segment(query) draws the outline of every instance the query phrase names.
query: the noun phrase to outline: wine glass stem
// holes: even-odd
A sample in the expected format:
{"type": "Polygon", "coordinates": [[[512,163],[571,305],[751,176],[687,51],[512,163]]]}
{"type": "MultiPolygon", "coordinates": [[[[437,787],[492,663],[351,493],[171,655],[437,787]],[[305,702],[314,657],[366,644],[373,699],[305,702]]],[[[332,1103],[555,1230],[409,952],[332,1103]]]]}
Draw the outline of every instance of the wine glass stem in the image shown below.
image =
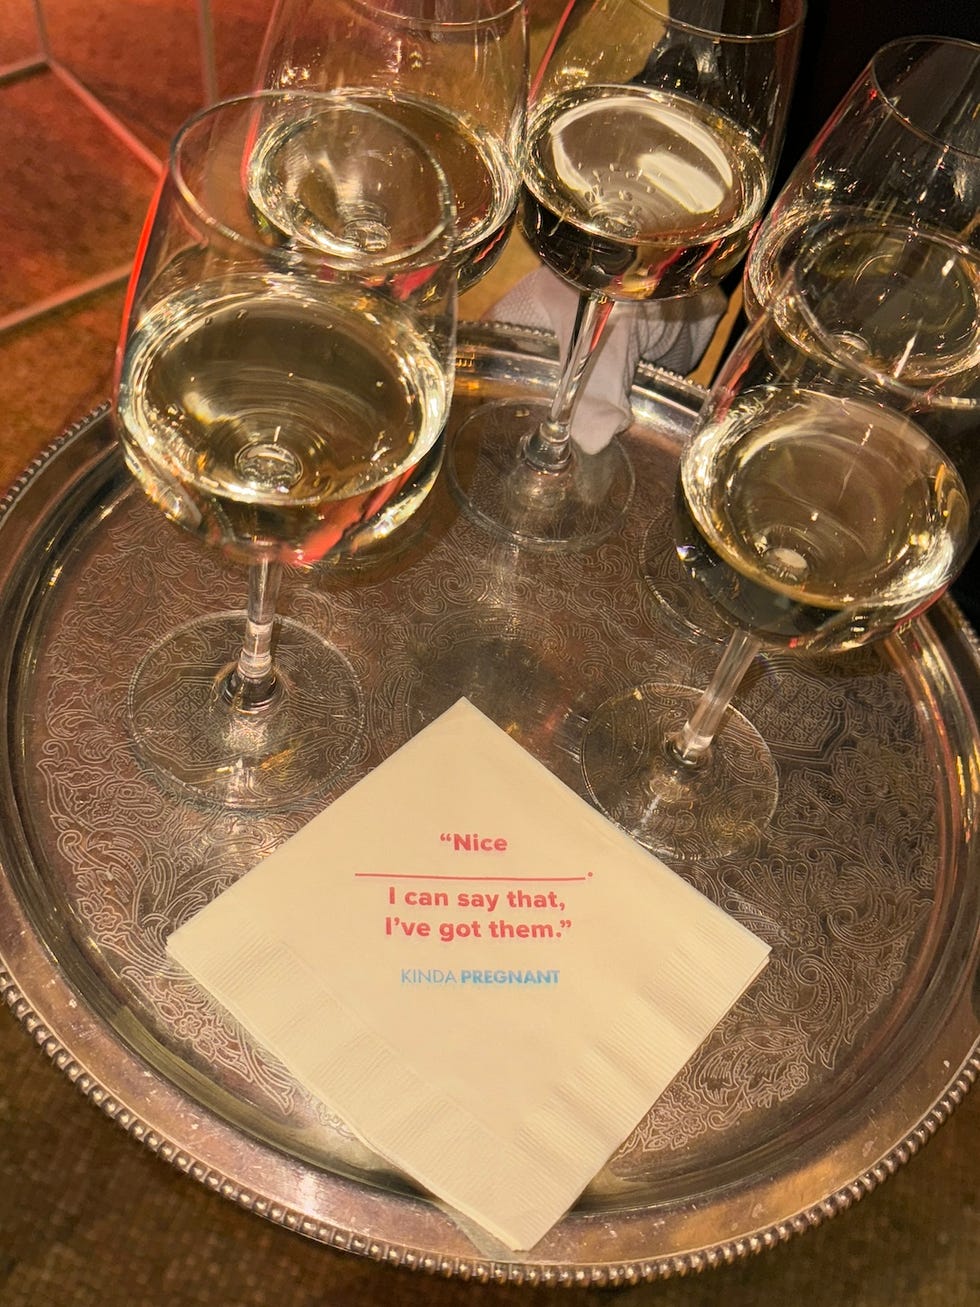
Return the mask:
{"type": "Polygon", "coordinates": [[[239,711],[253,712],[266,707],[274,701],[280,691],[273,662],[272,647],[277,597],[281,578],[280,564],[263,561],[252,565],[249,570],[249,590],[244,639],[235,667],[228,675],[222,688],[223,696],[239,711]]]}
{"type": "Polygon", "coordinates": [[[760,643],[755,637],[738,630],[732,635],[712,678],[687,722],[669,742],[671,750],[684,765],[694,767],[704,760],[719,730],[732,698],[760,647],[760,643]]]}
{"type": "Polygon", "coordinates": [[[531,465],[542,471],[559,472],[568,464],[571,454],[570,421],[586,369],[600,341],[614,302],[604,297],[582,293],[579,298],[575,320],[557,389],[547,418],[526,441],[524,453],[531,465]]]}

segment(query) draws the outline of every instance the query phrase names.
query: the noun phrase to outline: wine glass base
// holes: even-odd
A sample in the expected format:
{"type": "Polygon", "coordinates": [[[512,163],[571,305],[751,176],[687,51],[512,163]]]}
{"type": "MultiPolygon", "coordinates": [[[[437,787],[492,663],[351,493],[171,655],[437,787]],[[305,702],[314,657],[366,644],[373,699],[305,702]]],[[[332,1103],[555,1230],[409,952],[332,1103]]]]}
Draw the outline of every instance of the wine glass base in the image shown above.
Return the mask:
{"type": "Polygon", "coordinates": [[[247,712],[235,708],[222,692],[246,627],[243,611],[210,615],[177,628],[152,647],[136,668],[128,691],[129,726],[139,755],[167,782],[193,797],[231,809],[280,809],[303,806],[326,792],[343,772],[362,733],[364,716],[362,694],[354,672],[345,656],[308,628],[287,619],[279,619],[275,644],[276,692],[269,704],[247,712]]]}
{"type": "Polygon", "coordinates": [[[467,516],[499,538],[508,539],[528,548],[546,551],[582,550],[595,546],[622,526],[633,494],[634,476],[629,459],[621,444],[614,439],[600,452],[591,456],[573,444],[569,463],[560,471],[539,471],[523,455],[524,443],[548,416],[548,405],[529,401],[501,401],[480,406],[456,431],[446,449],[446,475],[453,494],[467,516]]]}
{"type": "Polygon", "coordinates": [[[778,782],[775,764],[764,740],[746,718],[731,707],[706,759],[699,766],[684,765],[671,750],[669,740],[680,730],[701,698],[701,691],[685,686],[644,684],[609,699],[595,711],[584,734],[581,755],[586,786],[596,805],[644,847],[679,860],[695,860],[750,853],[761,845],[777,801],[778,782]]]}
{"type": "Polygon", "coordinates": [[[640,555],[640,569],[645,586],[657,604],[660,613],[683,635],[693,634],[703,639],[719,642],[728,640],[732,628],[726,625],[698,585],[693,582],[677,553],[674,538],[672,506],[664,501],[653,514],[643,539],[640,555]]]}

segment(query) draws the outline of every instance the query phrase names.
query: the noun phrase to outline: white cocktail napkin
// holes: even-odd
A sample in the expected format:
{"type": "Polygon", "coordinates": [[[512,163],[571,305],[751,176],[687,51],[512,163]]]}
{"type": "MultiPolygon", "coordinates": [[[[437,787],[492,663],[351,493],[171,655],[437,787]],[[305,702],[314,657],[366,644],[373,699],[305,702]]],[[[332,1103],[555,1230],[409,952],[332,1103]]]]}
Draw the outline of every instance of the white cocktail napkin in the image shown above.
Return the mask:
{"type": "Polygon", "coordinates": [[[530,1249],[566,1211],[764,965],[769,948],[591,808],[471,705],[462,699],[170,937],[168,952],[376,1152],[512,1249],[530,1249]]]}
{"type": "MultiPolygon", "coordinates": [[[[727,300],[717,287],[687,297],[615,304],[593,358],[572,415],[569,432],[576,443],[588,453],[596,453],[631,422],[630,392],[640,359],[681,375],[690,372],[702,357],[725,310],[727,300]]],[[[562,356],[567,352],[580,293],[543,265],[521,279],[485,313],[484,317],[513,325],[543,328],[552,331],[558,339],[562,356]]]]}

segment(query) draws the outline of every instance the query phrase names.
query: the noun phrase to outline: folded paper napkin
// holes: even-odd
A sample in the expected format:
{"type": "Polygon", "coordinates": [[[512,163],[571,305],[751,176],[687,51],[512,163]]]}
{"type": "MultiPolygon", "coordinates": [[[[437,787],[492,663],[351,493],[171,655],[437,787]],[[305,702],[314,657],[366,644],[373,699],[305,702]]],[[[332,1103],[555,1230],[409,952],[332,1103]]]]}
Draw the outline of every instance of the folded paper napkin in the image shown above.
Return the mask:
{"type": "MultiPolygon", "coordinates": [[[[727,305],[723,294],[717,287],[688,297],[616,304],[612,310],[575,408],[571,424],[571,436],[588,454],[597,452],[631,422],[630,391],[638,363],[643,360],[683,376],[699,362],[727,305]]],[[[523,278],[484,314],[486,318],[518,326],[538,327],[551,330],[558,339],[563,354],[567,350],[580,294],[543,265],[523,278]]]]}
{"type": "Polygon", "coordinates": [[[566,1211],[762,967],[769,948],[581,800],[467,701],[461,700],[170,937],[168,951],[310,1090],[382,1156],[510,1249],[530,1249],[566,1211]]]}

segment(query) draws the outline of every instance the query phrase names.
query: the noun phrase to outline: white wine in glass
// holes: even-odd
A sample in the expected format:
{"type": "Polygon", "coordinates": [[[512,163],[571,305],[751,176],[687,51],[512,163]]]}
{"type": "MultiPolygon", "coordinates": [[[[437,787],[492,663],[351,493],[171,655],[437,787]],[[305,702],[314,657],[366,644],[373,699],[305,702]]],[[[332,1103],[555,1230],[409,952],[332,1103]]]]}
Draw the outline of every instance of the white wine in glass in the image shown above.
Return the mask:
{"type": "Polygon", "coordinates": [[[531,115],[524,177],[523,230],[537,253],[557,274],[586,292],[626,300],[687,294],[710,285],[742,256],[749,230],[760,215],[769,184],[764,157],[750,134],[724,115],[683,95],[637,87],[589,87],[556,94],[531,115]]]}
{"type": "Polygon", "coordinates": [[[633,470],[623,448],[615,438],[597,454],[586,454],[570,440],[570,419],[614,303],[690,294],[712,285],[741,258],[759,218],[780,148],[802,26],[804,0],[764,0],[752,5],[721,6],[702,0],[578,0],[568,6],[532,88],[522,168],[521,224],[527,240],[545,263],[580,293],[576,321],[551,404],[520,401],[483,406],[459,429],[447,448],[447,470],[457,498],[468,514],[495,535],[527,547],[551,551],[590,548],[621,526],[632,496],[633,470]]]}
{"type": "Polygon", "coordinates": [[[650,683],[633,687],[600,705],[587,727],[582,755],[587,786],[598,805],[646,846],[677,858],[703,858],[758,850],[778,799],[778,773],[771,751],[750,722],[729,704],[760,649],[842,651],[884,636],[923,612],[953,581],[980,533],[980,259],[971,246],[906,226],[880,227],[875,257],[869,257],[869,227],[861,220],[851,229],[836,225],[803,249],[761,315],[725,363],[681,455],[677,490],[676,547],[690,580],[734,631],[708,689],[650,683]]]}
{"type": "Polygon", "coordinates": [[[756,234],[747,260],[743,283],[745,308],[750,319],[760,311],[802,247],[816,233],[832,225],[849,225],[865,214],[869,231],[880,225],[904,223],[946,235],[980,250],[980,114],[980,45],[950,38],[919,36],[895,40],[877,51],[790,175],[756,234]]]}
{"type": "Polygon", "coordinates": [[[419,141],[389,119],[338,97],[269,92],[215,105],[190,121],[176,137],[159,194],[153,202],[131,282],[118,357],[115,402],[118,430],[127,465],[151,500],[174,522],[250,569],[249,612],[203,616],[165,634],[138,664],[129,692],[130,727],[141,756],[182,792],[229,807],[280,807],[304,804],[335,781],[357,743],[364,714],[359,686],[347,659],[315,630],[274,614],[282,563],[307,563],[383,536],[417,508],[439,469],[439,443],[453,388],[456,296],[451,197],[444,174],[419,141]]]}
{"type": "Polygon", "coordinates": [[[456,265],[461,293],[476,284],[497,263],[513,224],[518,188],[515,155],[523,135],[527,93],[527,12],[523,0],[299,0],[278,0],[267,27],[256,79],[259,86],[336,92],[355,98],[394,119],[418,137],[438,160],[451,184],[456,212],[456,265]]]}

